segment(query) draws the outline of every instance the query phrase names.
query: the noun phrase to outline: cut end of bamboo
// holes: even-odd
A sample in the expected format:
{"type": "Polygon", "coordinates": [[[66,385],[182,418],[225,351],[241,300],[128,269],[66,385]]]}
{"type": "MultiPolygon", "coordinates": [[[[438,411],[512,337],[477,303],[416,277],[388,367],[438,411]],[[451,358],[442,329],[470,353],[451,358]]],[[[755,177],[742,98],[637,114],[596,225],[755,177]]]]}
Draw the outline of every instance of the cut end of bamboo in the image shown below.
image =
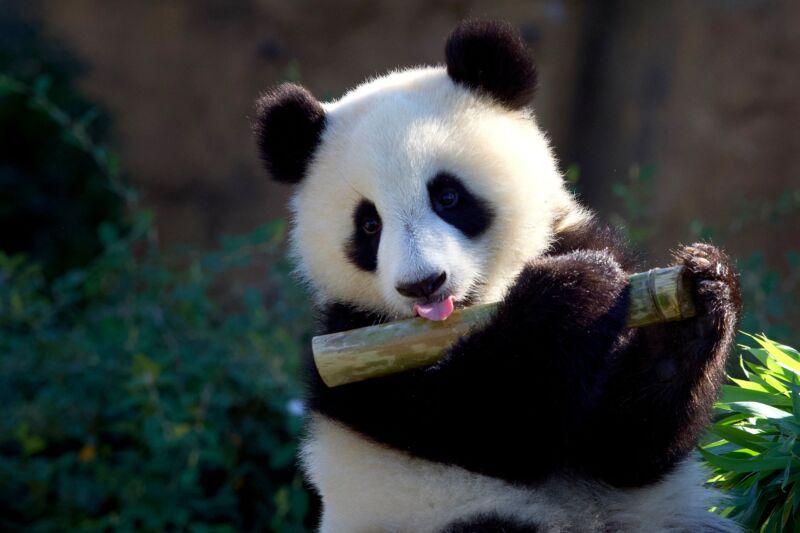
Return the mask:
{"type": "Polygon", "coordinates": [[[688,318],[695,315],[695,310],[692,295],[691,281],[685,268],[681,266],[662,268],[655,268],[646,272],[633,274],[630,278],[630,294],[627,327],[640,327],[688,318]]]}

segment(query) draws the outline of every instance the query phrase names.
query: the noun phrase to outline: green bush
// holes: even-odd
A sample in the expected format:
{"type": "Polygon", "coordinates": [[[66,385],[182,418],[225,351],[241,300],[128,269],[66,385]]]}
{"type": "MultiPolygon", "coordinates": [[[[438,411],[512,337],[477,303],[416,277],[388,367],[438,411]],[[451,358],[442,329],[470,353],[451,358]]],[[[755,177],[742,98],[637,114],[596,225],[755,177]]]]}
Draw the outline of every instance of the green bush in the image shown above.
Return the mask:
{"type": "MultiPolygon", "coordinates": [[[[269,224],[243,237],[223,239],[220,251],[160,251],[149,216],[138,207],[136,192],[122,181],[117,158],[96,140],[104,138],[107,121],[102,112],[71,89],[75,70],[43,48],[35,33],[0,32],[0,132],[0,187],[9,194],[0,195],[0,398],[5,411],[0,421],[0,530],[51,531],[277,530],[300,531],[307,529],[309,498],[294,462],[303,417],[298,380],[301,347],[308,346],[310,316],[305,296],[291,283],[282,257],[283,223],[269,224]],[[238,289],[242,268],[250,275],[261,264],[260,289],[238,289]]],[[[0,30],[9,27],[0,12],[0,30]]]]}
{"type": "Polygon", "coordinates": [[[285,265],[278,260],[268,273],[272,283],[264,291],[245,290],[240,301],[224,305],[214,296],[237,268],[266,263],[282,252],[283,223],[270,224],[245,237],[224,240],[222,249],[210,253],[162,252],[147,239],[151,231],[149,217],[140,214],[127,235],[118,236],[110,224],[100,228],[105,251],[89,265],[47,282],[38,263],[0,253],[0,404],[0,530],[53,531],[82,530],[161,531],[303,530],[309,500],[294,463],[302,420],[297,377],[300,346],[307,346],[307,304],[287,280],[285,265]]]}
{"type": "Polygon", "coordinates": [[[52,277],[85,264],[100,252],[101,244],[97,235],[97,226],[104,221],[122,225],[125,204],[133,192],[121,185],[116,160],[100,143],[108,137],[109,119],[99,106],[89,101],[75,90],[73,80],[81,69],[64,46],[41,38],[37,29],[14,14],[14,7],[0,10],[0,192],[0,242],[5,253],[23,253],[41,262],[46,275],[52,277]]]}
{"type": "Polygon", "coordinates": [[[751,337],[758,343],[758,347],[742,346],[748,356],[740,358],[743,379],[732,378],[730,385],[724,385],[721,400],[716,404],[721,417],[709,429],[708,441],[699,451],[715,472],[711,482],[732,494],[730,506],[719,511],[734,518],[749,529],[762,532],[797,531],[800,527],[800,406],[800,353],[790,347],[778,344],[763,336],[751,337]]]}

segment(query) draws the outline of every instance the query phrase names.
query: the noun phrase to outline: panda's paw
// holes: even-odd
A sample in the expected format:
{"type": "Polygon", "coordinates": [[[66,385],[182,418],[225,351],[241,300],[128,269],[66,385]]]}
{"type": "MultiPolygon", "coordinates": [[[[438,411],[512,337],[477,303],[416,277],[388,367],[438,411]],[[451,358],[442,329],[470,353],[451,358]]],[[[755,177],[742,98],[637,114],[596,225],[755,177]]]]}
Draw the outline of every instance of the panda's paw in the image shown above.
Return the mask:
{"type": "Polygon", "coordinates": [[[727,255],[717,247],[706,243],[695,243],[681,247],[673,253],[676,264],[685,266],[693,281],[694,288],[695,305],[700,315],[738,315],[741,307],[741,299],[738,275],[733,263],[727,255]]]}

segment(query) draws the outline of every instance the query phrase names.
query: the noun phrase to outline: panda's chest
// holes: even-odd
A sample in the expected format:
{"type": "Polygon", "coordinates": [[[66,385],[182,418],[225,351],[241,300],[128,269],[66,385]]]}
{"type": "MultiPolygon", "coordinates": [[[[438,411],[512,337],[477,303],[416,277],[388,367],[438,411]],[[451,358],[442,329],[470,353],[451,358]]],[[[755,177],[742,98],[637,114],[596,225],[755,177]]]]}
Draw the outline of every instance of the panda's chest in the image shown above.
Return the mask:
{"type": "Polygon", "coordinates": [[[472,473],[460,468],[418,459],[374,443],[327,418],[316,416],[312,424],[309,437],[304,444],[302,452],[303,464],[307,474],[322,496],[324,509],[320,531],[327,532],[363,532],[367,531],[416,532],[439,531],[450,523],[467,517],[498,512],[537,524],[567,523],[568,511],[550,500],[545,491],[519,488],[499,480],[472,473]]]}
{"type": "Polygon", "coordinates": [[[321,533],[404,532],[440,532],[450,524],[483,515],[498,515],[547,533],[575,531],[590,532],[621,531],[637,532],[710,531],[738,531],[735,525],[706,510],[718,502],[719,495],[702,486],[707,475],[693,459],[687,460],[658,483],[635,489],[618,490],[588,479],[557,475],[535,488],[516,486],[500,480],[472,473],[460,468],[419,459],[375,443],[324,416],[314,414],[311,420],[308,437],[302,447],[301,458],[307,475],[323,499],[323,514],[320,526],[321,533]]]}

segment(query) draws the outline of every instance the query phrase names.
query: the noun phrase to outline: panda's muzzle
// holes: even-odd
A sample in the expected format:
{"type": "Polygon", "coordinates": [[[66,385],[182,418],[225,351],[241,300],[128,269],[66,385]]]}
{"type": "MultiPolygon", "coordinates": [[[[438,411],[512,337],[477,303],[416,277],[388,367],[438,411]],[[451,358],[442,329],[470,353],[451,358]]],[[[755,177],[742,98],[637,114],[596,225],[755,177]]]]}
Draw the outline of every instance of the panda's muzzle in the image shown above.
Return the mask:
{"type": "Polygon", "coordinates": [[[454,296],[442,294],[434,296],[444,284],[447,278],[447,273],[443,272],[429,276],[414,282],[404,283],[397,283],[396,290],[403,296],[414,299],[413,310],[416,315],[431,320],[444,320],[454,311],[454,296]]]}
{"type": "Polygon", "coordinates": [[[397,283],[396,288],[397,292],[403,296],[418,299],[428,299],[443,285],[447,278],[447,273],[443,271],[440,273],[434,274],[418,281],[403,283],[397,283]]]}

